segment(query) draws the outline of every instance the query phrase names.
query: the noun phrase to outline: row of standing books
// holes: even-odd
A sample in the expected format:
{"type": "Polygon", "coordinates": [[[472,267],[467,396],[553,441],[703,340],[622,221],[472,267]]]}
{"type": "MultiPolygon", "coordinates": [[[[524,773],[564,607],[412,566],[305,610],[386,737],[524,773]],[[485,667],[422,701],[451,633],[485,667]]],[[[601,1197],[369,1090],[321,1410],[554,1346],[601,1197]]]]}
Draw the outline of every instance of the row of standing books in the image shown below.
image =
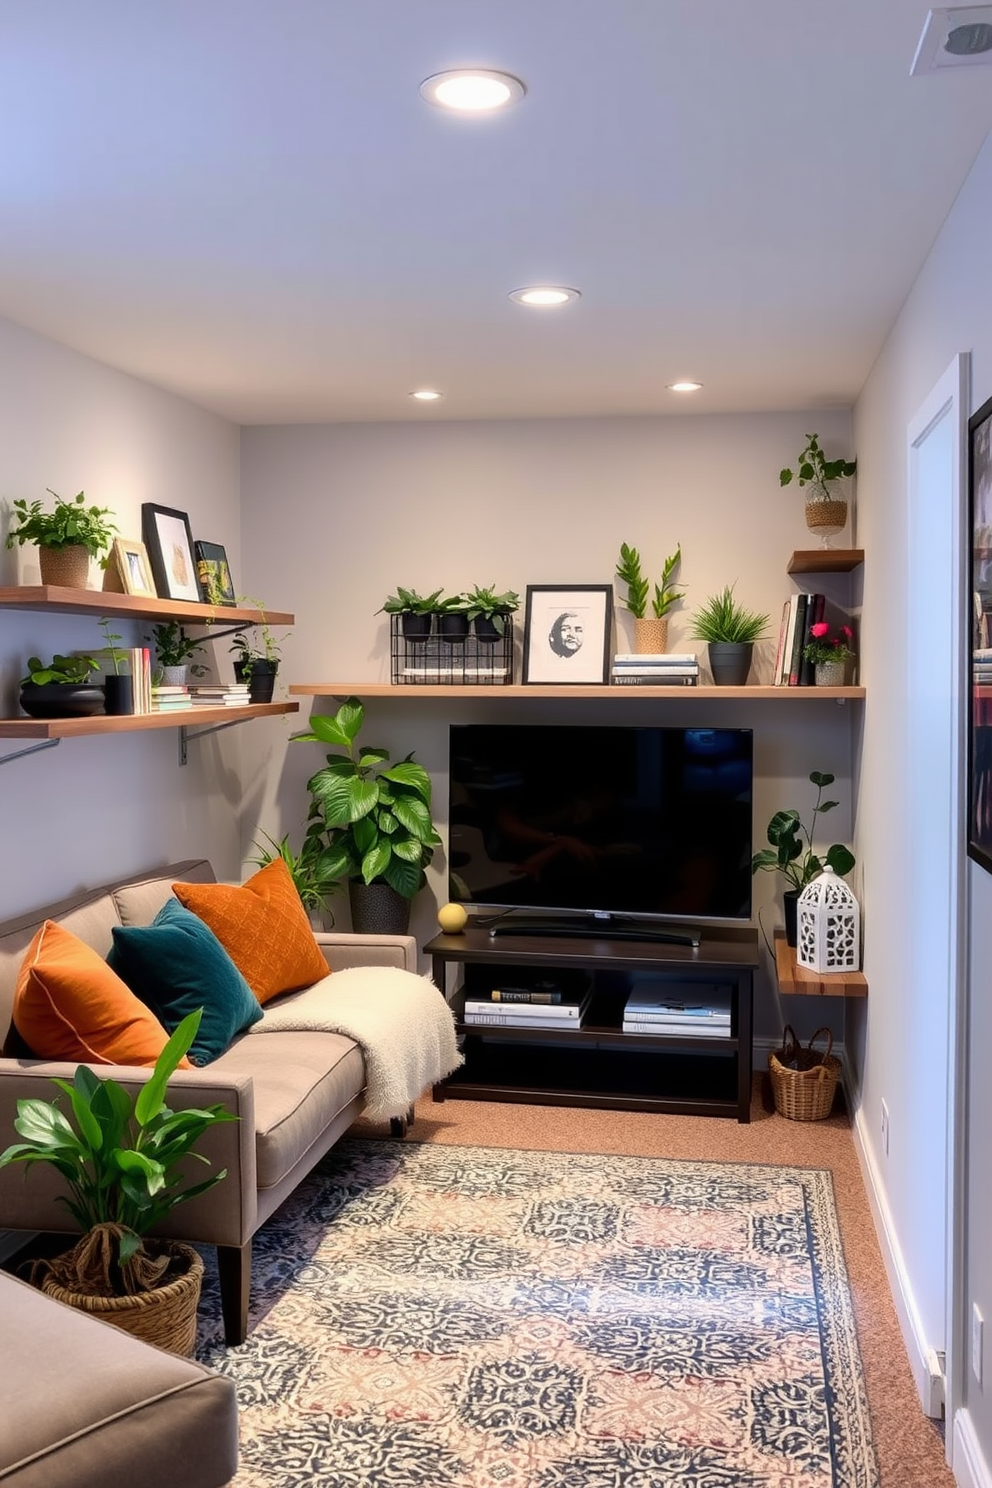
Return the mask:
{"type": "Polygon", "coordinates": [[[699,665],[694,653],[621,653],[614,657],[611,672],[611,682],[615,685],[684,686],[698,685],[699,665]]]}
{"type": "Polygon", "coordinates": [[[824,620],[826,603],[824,594],[813,593],[809,594],[794,594],[784,604],[782,613],[773,678],[773,686],[813,686],[815,664],[803,657],[803,650],[808,640],[810,627],[824,620]]]}

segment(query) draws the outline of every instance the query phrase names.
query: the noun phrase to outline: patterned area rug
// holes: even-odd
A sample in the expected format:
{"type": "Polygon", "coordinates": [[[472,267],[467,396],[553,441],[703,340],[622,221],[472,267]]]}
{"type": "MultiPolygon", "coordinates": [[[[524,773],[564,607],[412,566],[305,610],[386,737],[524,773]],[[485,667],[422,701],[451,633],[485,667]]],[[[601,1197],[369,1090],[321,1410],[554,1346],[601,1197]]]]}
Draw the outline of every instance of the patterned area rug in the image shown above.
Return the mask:
{"type": "Polygon", "coordinates": [[[869,1488],[878,1483],[863,1379],[829,1173],[820,1170],[350,1140],[340,1144],[255,1239],[252,1329],[247,1344],[228,1351],[221,1340],[216,1280],[208,1277],[201,1316],[199,1357],[236,1381],[242,1413],[242,1461],[237,1488],[665,1488],[869,1488]]]}

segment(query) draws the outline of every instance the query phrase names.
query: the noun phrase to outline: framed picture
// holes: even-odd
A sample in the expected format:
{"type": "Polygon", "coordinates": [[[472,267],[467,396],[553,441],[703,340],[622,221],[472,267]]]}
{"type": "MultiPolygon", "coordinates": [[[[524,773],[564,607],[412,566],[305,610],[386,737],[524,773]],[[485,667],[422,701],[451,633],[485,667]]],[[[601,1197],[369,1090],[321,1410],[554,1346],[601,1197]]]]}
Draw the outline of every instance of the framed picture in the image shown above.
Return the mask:
{"type": "Polygon", "coordinates": [[[968,855],[992,874],[992,398],[969,419],[969,472],[970,588],[966,635],[970,635],[971,665],[971,690],[969,712],[969,762],[968,855]]]}
{"type": "Polygon", "coordinates": [[[194,557],[189,521],[186,512],[143,502],[141,510],[143,538],[149,554],[157,595],[162,598],[200,602],[201,597],[194,557]]]}
{"type": "Polygon", "coordinates": [[[606,684],[609,679],[613,595],[612,584],[600,585],[544,585],[527,587],[526,594],[523,683],[578,684],[606,684]]]}
{"type": "Polygon", "coordinates": [[[226,552],[223,546],[198,540],[194,544],[197,573],[204,600],[209,604],[233,606],[237,603],[226,552]]]}
{"type": "Polygon", "coordinates": [[[144,597],[157,597],[147,550],[143,542],[135,540],[116,538],[113,544],[112,561],[114,562],[123,593],[130,595],[144,597]]]}

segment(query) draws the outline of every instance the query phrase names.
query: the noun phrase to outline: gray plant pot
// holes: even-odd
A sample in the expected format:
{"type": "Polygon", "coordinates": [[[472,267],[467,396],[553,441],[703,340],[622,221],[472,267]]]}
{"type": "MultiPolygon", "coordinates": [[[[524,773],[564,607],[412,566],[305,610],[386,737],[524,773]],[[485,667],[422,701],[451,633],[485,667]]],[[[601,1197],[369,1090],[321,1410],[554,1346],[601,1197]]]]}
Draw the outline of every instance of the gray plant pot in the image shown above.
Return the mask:
{"type": "Polygon", "coordinates": [[[709,643],[708,648],[709,663],[713,678],[714,685],[741,686],[746,685],[750,669],[753,649],[753,644],[729,643],[709,643]]]}

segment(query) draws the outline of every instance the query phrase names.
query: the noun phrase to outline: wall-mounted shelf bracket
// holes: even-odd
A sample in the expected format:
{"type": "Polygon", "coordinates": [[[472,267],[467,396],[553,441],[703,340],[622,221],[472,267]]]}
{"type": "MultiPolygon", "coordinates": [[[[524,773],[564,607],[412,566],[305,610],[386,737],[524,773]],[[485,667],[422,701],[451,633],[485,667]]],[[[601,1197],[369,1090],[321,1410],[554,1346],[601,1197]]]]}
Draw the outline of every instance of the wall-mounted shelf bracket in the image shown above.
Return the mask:
{"type": "Polygon", "coordinates": [[[243,621],[240,625],[230,626],[221,630],[215,630],[210,620],[198,621],[192,623],[199,623],[204,625],[208,628],[202,638],[203,640],[213,642],[244,631],[257,622],[249,621],[243,621]]]}
{"type": "Polygon", "coordinates": [[[15,759],[57,746],[62,741],[57,738],[42,741],[4,755],[0,756],[0,765],[7,763],[15,759]]]}
{"type": "Polygon", "coordinates": [[[203,737],[236,726],[243,719],[235,719],[228,722],[196,729],[191,729],[184,725],[180,726],[178,730],[178,745],[179,755],[178,762],[180,767],[187,765],[188,756],[187,745],[189,740],[203,737]]]}

